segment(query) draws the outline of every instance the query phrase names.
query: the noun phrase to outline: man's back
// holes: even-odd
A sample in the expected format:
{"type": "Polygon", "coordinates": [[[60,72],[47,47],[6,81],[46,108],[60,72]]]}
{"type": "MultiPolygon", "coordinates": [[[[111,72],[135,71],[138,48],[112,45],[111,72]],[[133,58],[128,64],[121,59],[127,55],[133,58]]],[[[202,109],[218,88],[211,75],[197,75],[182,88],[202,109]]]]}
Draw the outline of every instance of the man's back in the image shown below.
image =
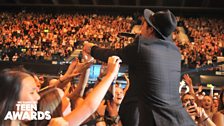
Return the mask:
{"type": "MultiPolygon", "coordinates": [[[[195,125],[193,121],[185,110],[182,106],[178,91],[180,78],[180,64],[181,58],[180,53],[178,49],[175,45],[170,39],[172,32],[176,29],[177,23],[176,18],[172,12],[168,10],[163,11],[159,11],[155,13],[148,9],[144,9],[144,19],[142,24],[141,29],[140,37],[135,40],[135,42],[129,45],[122,49],[114,50],[106,49],[102,49],[95,47],[91,48],[90,49],[91,45],[86,45],[85,51],[90,53],[90,50],[93,57],[104,61],[111,55],[117,55],[122,59],[123,63],[127,63],[129,68],[130,87],[126,94],[120,109],[121,117],[122,121],[125,126],[130,126],[130,120],[138,119],[138,111],[137,109],[139,106],[140,116],[139,121],[141,126],[186,126],[190,126],[195,125]],[[131,115],[126,117],[125,114],[131,115]]],[[[138,124],[138,120],[134,122],[137,122],[138,124]]]]}
{"type": "Polygon", "coordinates": [[[178,49],[172,42],[168,40],[154,39],[147,39],[140,37],[139,43],[138,54],[138,60],[137,60],[135,73],[136,75],[135,81],[138,82],[138,97],[139,101],[140,121],[140,126],[147,126],[151,125],[162,126],[166,125],[173,126],[190,126],[194,124],[182,106],[178,91],[180,78],[180,59],[181,57],[178,49]]]}
{"type": "Polygon", "coordinates": [[[169,105],[181,105],[181,100],[180,100],[178,91],[180,78],[180,57],[181,59],[180,54],[178,49],[171,41],[167,41],[159,39],[148,39],[140,38],[139,47],[138,61],[137,64],[138,64],[136,72],[140,72],[137,75],[139,90],[139,95],[141,100],[148,102],[150,101],[151,106],[152,105],[160,106],[169,105]]]}
{"type": "MultiPolygon", "coordinates": [[[[108,56],[114,55],[118,55],[122,60],[128,64],[129,70],[130,86],[121,105],[121,109],[126,109],[130,103],[138,103],[140,112],[140,122],[139,120],[141,126],[153,126],[156,121],[156,126],[162,126],[168,124],[175,126],[190,126],[194,125],[193,121],[183,108],[180,100],[178,91],[180,78],[180,54],[178,49],[171,41],[167,41],[159,39],[144,39],[143,37],[139,37],[131,44],[123,49],[117,50],[103,49],[96,47],[92,47],[92,54],[96,59],[106,60],[108,56]]],[[[121,115],[126,114],[131,114],[125,112],[121,115]]],[[[130,118],[127,118],[128,122],[130,122],[130,118]]],[[[137,117],[137,115],[133,115],[133,117],[137,117]]]]}

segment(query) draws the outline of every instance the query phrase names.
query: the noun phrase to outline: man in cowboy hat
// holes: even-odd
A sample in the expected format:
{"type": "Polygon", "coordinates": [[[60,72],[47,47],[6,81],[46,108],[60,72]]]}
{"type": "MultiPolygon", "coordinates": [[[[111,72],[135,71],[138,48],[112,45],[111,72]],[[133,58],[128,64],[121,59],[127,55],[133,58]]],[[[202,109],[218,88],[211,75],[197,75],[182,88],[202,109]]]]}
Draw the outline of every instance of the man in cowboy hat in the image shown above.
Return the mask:
{"type": "Polygon", "coordinates": [[[144,19],[142,27],[140,36],[137,37],[133,43],[129,45],[122,49],[118,49],[114,50],[110,49],[103,49],[89,43],[85,43],[83,51],[85,51],[90,54],[95,58],[104,61],[106,61],[109,56],[114,55],[119,56],[122,60],[122,62],[127,64],[129,69],[130,86],[123,101],[121,105],[120,112],[121,120],[124,126],[193,126],[195,125],[193,121],[188,114],[184,109],[180,100],[178,91],[180,78],[181,63],[181,56],[179,50],[176,46],[171,39],[171,34],[175,29],[177,23],[175,17],[169,10],[156,12],[156,14],[150,10],[146,9],[144,11],[144,19]]]}

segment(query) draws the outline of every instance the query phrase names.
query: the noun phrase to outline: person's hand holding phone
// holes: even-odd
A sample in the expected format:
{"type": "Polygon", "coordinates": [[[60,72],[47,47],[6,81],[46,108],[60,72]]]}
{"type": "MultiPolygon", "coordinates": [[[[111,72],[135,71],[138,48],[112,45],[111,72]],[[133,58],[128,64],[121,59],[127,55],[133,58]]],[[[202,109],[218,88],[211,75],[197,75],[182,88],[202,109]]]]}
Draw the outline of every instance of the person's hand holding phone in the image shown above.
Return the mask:
{"type": "Polygon", "coordinates": [[[197,116],[198,115],[197,110],[197,106],[195,102],[194,104],[194,102],[190,100],[184,104],[186,105],[184,106],[186,110],[189,114],[191,116],[197,116]]]}

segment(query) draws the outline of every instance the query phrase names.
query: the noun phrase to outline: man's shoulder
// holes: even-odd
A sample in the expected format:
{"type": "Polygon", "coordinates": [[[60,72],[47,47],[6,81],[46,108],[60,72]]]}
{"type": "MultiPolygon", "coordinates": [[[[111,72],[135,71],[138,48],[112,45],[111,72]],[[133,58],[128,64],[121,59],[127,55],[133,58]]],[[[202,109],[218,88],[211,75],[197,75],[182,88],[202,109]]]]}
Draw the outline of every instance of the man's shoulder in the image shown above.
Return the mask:
{"type": "Polygon", "coordinates": [[[140,37],[139,39],[139,43],[140,47],[145,46],[147,47],[148,46],[153,48],[158,47],[156,48],[162,47],[166,47],[172,49],[170,50],[175,50],[179,52],[179,49],[178,48],[173,41],[168,39],[166,40],[164,40],[156,38],[148,38],[140,37]]]}
{"type": "Polygon", "coordinates": [[[166,46],[173,45],[174,42],[171,40],[166,40],[155,38],[151,38],[139,37],[139,42],[140,44],[149,45],[155,45],[153,44],[158,45],[162,45],[166,46]]]}

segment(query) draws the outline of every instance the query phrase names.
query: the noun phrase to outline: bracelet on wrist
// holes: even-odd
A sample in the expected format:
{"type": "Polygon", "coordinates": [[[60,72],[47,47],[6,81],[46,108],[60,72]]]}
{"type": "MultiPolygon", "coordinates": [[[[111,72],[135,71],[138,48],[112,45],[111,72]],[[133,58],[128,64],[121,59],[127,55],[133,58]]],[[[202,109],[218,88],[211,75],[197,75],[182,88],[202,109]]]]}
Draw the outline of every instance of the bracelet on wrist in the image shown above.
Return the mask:
{"type": "Polygon", "coordinates": [[[204,121],[208,120],[209,117],[208,116],[201,122],[206,122],[204,121]]]}
{"type": "Polygon", "coordinates": [[[105,121],[104,116],[105,115],[101,115],[97,112],[96,111],[95,116],[96,123],[105,121]]]}
{"type": "Polygon", "coordinates": [[[112,116],[109,118],[108,119],[110,122],[110,124],[118,124],[120,119],[120,116],[118,115],[116,116],[112,116]]]}
{"type": "Polygon", "coordinates": [[[96,117],[95,121],[96,119],[96,123],[105,121],[104,117],[102,116],[98,117],[96,117]]]}

